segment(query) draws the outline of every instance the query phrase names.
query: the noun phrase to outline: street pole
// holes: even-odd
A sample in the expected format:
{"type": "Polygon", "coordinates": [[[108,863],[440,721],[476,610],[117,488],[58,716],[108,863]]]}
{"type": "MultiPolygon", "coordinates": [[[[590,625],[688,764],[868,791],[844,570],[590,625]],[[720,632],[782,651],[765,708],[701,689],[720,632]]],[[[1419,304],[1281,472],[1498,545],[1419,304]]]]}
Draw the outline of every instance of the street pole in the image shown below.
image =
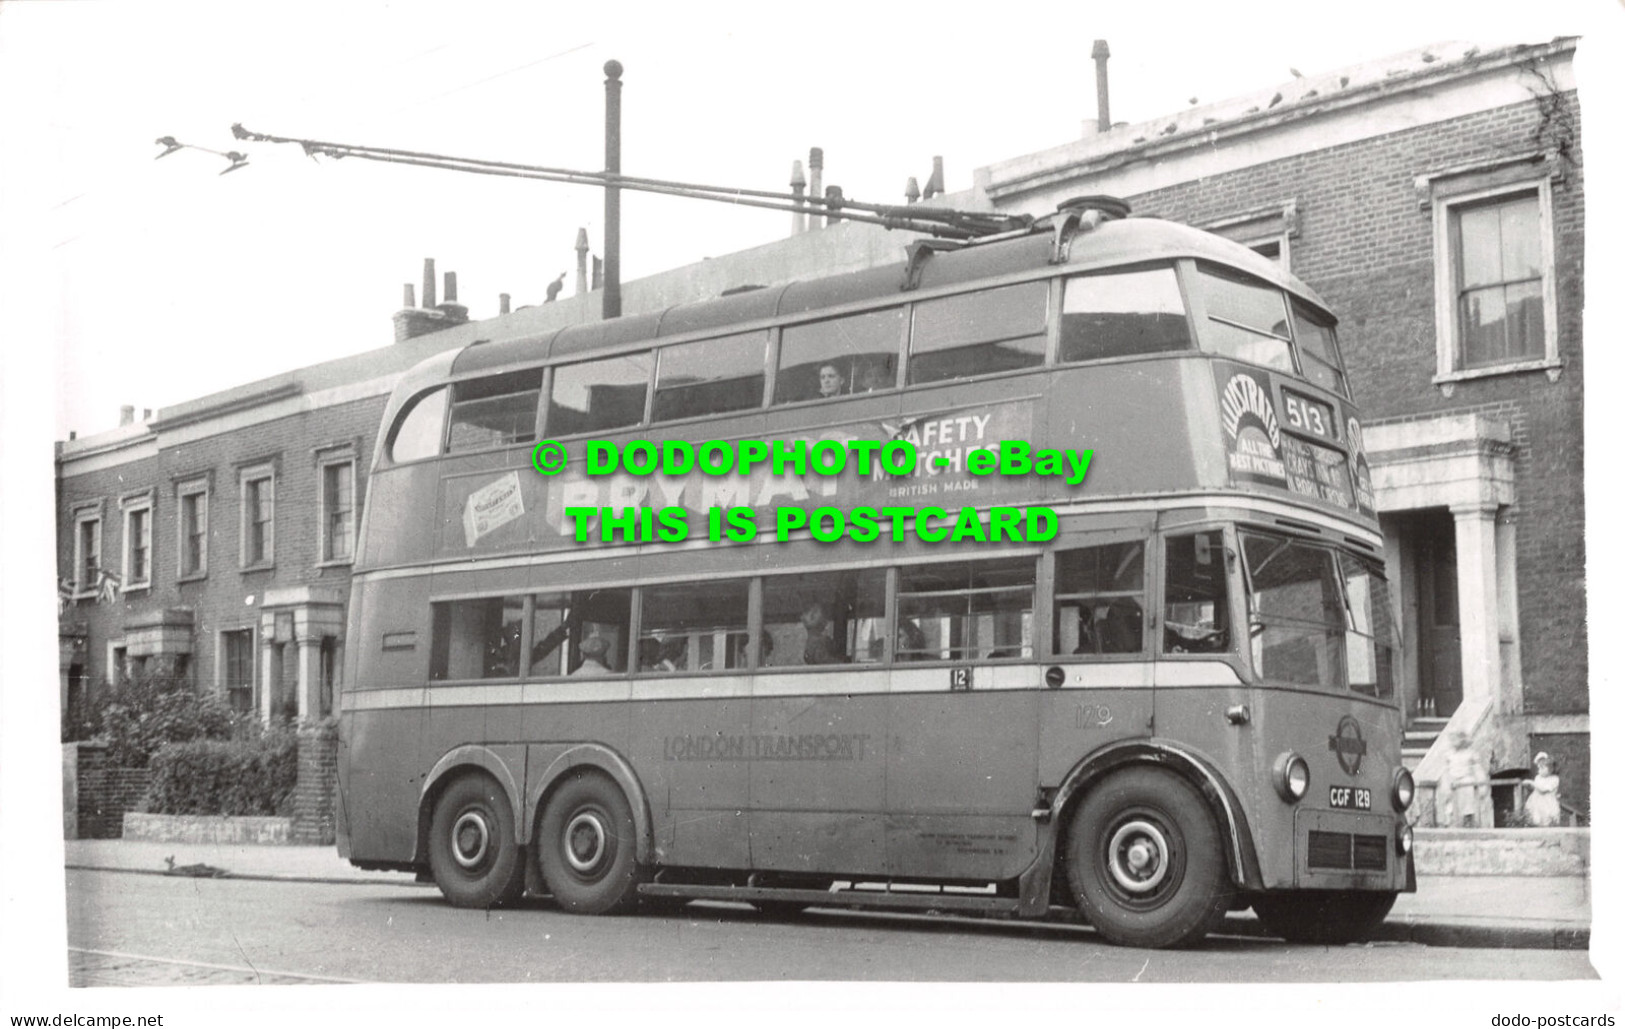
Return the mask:
{"type": "Polygon", "coordinates": [[[620,109],[622,64],[615,60],[605,62],[605,169],[609,182],[604,191],[605,215],[603,264],[604,288],[602,315],[604,319],[618,318],[621,313],[619,262],[620,240],[620,190],[613,177],[620,174],[620,109]]]}

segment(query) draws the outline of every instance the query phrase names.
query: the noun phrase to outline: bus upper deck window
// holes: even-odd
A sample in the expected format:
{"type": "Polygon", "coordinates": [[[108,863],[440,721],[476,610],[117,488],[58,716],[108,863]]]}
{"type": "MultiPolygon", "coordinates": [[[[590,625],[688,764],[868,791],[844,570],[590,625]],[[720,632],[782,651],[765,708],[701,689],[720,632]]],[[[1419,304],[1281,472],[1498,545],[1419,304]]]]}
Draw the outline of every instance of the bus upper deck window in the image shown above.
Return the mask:
{"type": "Polygon", "coordinates": [[[412,400],[406,410],[398,419],[389,445],[390,459],[398,463],[418,460],[439,455],[446,411],[447,390],[443,387],[412,400]]]}
{"type": "Polygon", "coordinates": [[[914,309],[907,380],[911,384],[953,380],[1042,365],[1045,357],[1048,282],[1038,281],[920,302],[914,309]]]}
{"type": "Polygon", "coordinates": [[[1066,280],[1060,340],[1059,361],[1070,362],[1187,349],[1190,345],[1189,327],[1174,268],[1170,267],[1082,276],[1066,280]]]}
{"type": "Polygon", "coordinates": [[[773,402],[778,404],[894,388],[897,358],[903,325],[903,309],[896,308],[783,328],[773,402]]]}
{"type": "Polygon", "coordinates": [[[1286,307],[1280,290],[1233,271],[1202,264],[1198,276],[1207,315],[1206,324],[1200,328],[1203,349],[1290,373],[1294,371],[1286,307]]]}
{"type": "Polygon", "coordinates": [[[1295,331],[1305,378],[1329,390],[1346,396],[1347,391],[1335,339],[1335,334],[1329,319],[1295,298],[1292,302],[1295,331]]]}
{"type": "Polygon", "coordinates": [[[1169,537],[1166,543],[1163,652],[1173,654],[1200,653],[1222,653],[1230,650],[1227,579],[1223,533],[1216,529],[1169,537]]]}
{"type": "Polygon", "coordinates": [[[653,362],[653,353],[644,352],[556,367],[549,404],[548,432],[553,438],[589,432],[600,432],[636,425],[642,421],[653,362]]]}
{"type": "Polygon", "coordinates": [[[766,330],[666,347],[660,350],[652,418],[655,422],[759,408],[763,400],[767,344],[766,330]]]}
{"type": "Polygon", "coordinates": [[[543,369],[529,371],[464,382],[455,383],[447,445],[448,453],[533,442],[536,438],[536,424],[543,369]]]}

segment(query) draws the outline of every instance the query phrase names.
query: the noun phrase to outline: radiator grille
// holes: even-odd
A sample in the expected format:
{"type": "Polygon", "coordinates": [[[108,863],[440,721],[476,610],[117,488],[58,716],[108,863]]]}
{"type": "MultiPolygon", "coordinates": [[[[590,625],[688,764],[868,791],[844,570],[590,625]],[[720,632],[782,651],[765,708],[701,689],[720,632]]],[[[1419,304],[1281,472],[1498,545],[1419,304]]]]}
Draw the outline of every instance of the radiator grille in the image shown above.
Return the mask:
{"type": "Polygon", "coordinates": [[[1387,869],[1388,842],[1386,837],[1311,830],[1308,834],[1307,864],[1310,869],[1380,871],[1387,869]]]}

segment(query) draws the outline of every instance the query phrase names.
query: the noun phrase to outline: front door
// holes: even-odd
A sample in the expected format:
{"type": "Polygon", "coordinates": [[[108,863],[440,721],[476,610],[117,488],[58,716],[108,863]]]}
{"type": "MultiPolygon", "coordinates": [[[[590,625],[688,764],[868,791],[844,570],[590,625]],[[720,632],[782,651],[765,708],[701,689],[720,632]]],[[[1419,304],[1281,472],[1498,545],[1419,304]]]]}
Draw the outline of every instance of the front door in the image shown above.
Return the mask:
{"type": "Polygon", "coordinates": [[[1462,701],[1462,669],[1454,524],[1447,512],[1426,520],[1418,541],[1418,555],[1420,674],[1419,694],[1425,715],[1448,718],[1462,701]]]}

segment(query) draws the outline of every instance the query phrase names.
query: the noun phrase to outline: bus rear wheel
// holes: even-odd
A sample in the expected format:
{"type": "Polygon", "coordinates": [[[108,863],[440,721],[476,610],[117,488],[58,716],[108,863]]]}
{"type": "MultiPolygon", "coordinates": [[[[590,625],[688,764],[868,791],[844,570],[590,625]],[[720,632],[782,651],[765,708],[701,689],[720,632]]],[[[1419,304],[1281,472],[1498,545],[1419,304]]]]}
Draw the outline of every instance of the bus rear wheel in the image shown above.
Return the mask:
{"type": "Polygon", "coordinates": [[[628,909],[636,903],[640,872],[635,859],[635,826],[630,805],[616,784],[600,772],[576,772],[554,792],[544,811],[539,828],[539,853],[543,878],[558,904],[569,912],[600,915],[628,909]]]}
{"type": "Polygon", "coordinates": [[[522,896],[524,884],[524,864],[521,859],[513,815],[503,788],[487,774],[472,774],[459,777],[447,787],[436,802],[431,821],[428,852],[433,879],[449,902],[459,908],[489,908],[510,903],[522,896]]]}
{"type": "Polygon", "coordinates": [[[1082,914],[1108,941],[1118,945],[1156,948],[1184,946],[1199,942],[1224,915],[1231,897],[1219,827],[1200,794],[1179,775],[1159,768],[1135,767],[1113,773],[1090,790],[1074,813],[1066,843],[1067,877],[1072,895],[1082,914]]]}
{"type": "Polygon", "coordinates": [[[1291,942],[1323,944],[1341,944],[1363,942],[1371,937],[1387,916],[1397,898],[1397,893],[1382,891],[1318,891],[1298,890],[1257,896],[1252,900],[1254,912],[1269,931],[1291,942]]]}

